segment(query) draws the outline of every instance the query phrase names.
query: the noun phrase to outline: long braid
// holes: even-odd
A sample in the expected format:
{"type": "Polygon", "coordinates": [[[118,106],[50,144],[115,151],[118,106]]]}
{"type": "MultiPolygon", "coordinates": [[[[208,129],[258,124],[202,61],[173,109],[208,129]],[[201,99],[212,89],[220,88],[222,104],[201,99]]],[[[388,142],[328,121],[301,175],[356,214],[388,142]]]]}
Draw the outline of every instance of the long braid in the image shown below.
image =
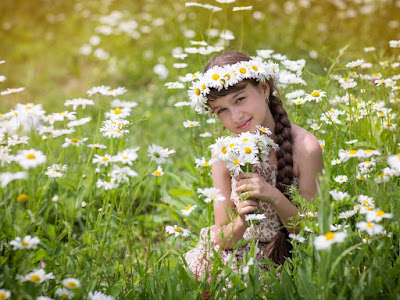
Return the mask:
{"type": "MultiPolygon", "coordinates": [[[[293,182],[293,156],[292,158],[293,151],[292,146],[293,140],[291,130],[291,125],[286,112],[283,107],[282,101],[277,96],[271,95],[270,97],[269,106],[275,122],[275,142],[279,145],[279,149],[276,153],[278,174],[276,180],[276,187],[290,200],[289,196],[287,194],[287,189],[293,182]]],[[[263,254],[273,261],[278,264],[284,264],[285,258],[291,256],[290,252],[292,248],[292,244],[288,240],[288,232],[286,228],[282,228],[266,247],[263,254]]]]}

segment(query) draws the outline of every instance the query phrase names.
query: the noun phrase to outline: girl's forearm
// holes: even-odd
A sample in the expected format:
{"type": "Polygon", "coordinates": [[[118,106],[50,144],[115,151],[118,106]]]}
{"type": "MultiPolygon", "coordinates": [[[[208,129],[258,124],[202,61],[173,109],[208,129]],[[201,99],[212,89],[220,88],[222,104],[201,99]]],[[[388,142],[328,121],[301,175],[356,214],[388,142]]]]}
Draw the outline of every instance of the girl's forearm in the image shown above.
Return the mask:
{"type": "Polygon", "coordinates": [[[243,235],[248,226],[246,220],[245,222],[244,216],[237,216],[232,222],[224,226],[215,226],[215,243],[223,249],[227,250],[232,249],[234,245],[240,241],[243,237],[243,235]]]}
{"type": "Polygon", "coordinates": [[[278,215],[284,225],[290,233],[296,233],[298,230],[298,228],[293,226],[291,223],[298,213],[298,211],[295,205],[290,201],[278,190],[276,191],[278,191],[277,195],[271,203],[274,209],[278,215]]]}

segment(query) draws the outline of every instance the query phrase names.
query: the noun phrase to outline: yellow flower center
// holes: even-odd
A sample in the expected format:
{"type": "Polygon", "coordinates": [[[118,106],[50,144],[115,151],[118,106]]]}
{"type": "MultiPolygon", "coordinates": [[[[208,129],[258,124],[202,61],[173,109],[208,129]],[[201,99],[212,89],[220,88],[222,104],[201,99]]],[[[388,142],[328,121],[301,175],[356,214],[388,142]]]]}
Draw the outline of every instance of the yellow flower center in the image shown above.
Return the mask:
{"type": "Polygon", "coordinates": [[[26,247],[28,247],[30,244],[27,242],[22,242],[22,245],[26,247]]]}
{"type": "Polygon", "coordinates": [[[221,152],[224,154],[228,153],[227,152],[226,147],[222,147],[221,152]]]}
{"type": "Polygon", "coordinates": [[[190,210],[192,206],[188,206],[184,209],[187,211],[190,210]]]}
{"type": "Polygon", "coordinates": [[[26,106],[26,110],[27,108],[28,110],[32,108],[31,106],[26,106]]]}
{"type": "Polygon", "coordinates": [[[258,67],[256,66],[254,66],[252,67],[254,71],[258,71],[258,67]]]}
{"type": "Polygon", "coordinates": [[[235,144],[233,143],[229,145],[229,148],[231,148],[235,146],[235,144]]]}
{"type": "Polygon", "coordinates": [[[246,154],[250,154],[252,151],[253,150],[249,147],[246,147],[244,150],[246,154]]]}
{"type": "Polygon", "coordinates": [[[190,127],[194,127],[194,123],[189,123],[188,126],[190,127]]]}
{"type": "Polygon", "coordinates": [[[182,229],[179,227],[177,227],[173,229],[175,230],[173,231],[178,232],[182,232],[182,229]]]}
{"type": "Polygon", "coordinates": [[[213,80],[217,80],[221,77],[217,74],[213,74],[212,77],[213,80]]]}
{"type": "Polygon", "coordinates": [[[76,138],[72,138],[71,141],[73,143],[77,143],[79,140],[76,138]]]}
{"type": "Polygon", "coordinates": [[[156,170],[152,173],[157,176],[161,176],[162,175],[160,171],[156,170]]]}
{"type": "Polygon", "coordinates": [[[58,114],[62,114],[61,115],[65,113],[65,111],[62,111],[58,114]]]}
{"type": "Polygon", "coordinates": [[[24,202],[28,200],[29,198],[29,196],[25,194],[21,194],[17,196],[17,201],[20,202],[24,202]]]}
{"type": "Polygon", "coordinates": [[[241,68],[239,69],[240,73],[245,74],[246,72],[246,68],[241,68]]]}
{"type": "Polygon", "coordinates": [[[105,162],[109,160],[109,158],[105,157],[103,157],[102,160],[103,161],[105,162]]]}
{"type": "Polygon", "coordinates": [[[238,165],[239,163],[239,159],[237,159],[234,161],[234,165],[238,165]]]}
{"type": "Polygon", "coordinates": [[[248,141],[248,138],[245,138],[241,141],[246,142],[248,141]]]}
{"type": "Polygon", "coordinates": [[[71,281],[67,282],[66,286],[72,288],[77,287],[77,284],[75,282],[71,281]]]}
{"type": "Polygon", "coordinates": [[[225,78],[228,80],[232,77],[228,74],[225,74],[224,77],[225,78]]]}
{"type": "Polygon", "coordinates": [[[121,131],[122,130],[116,129],[115,132],[120,133],[121,131]]]}
{"type": "Polygon", "coordinates": [[[369,222],[368,221],[366,225],[368,226],[366,227],[372,228],[374,226],[373,223],[369,222]]]}
{"type": "Polygon", "coordinates": [[[385,124],[387,125],[385,126],[389,127],[393,126],[393,124],[389,122],[385,124]]]}
{"type": "Polygon", "coordinates": [[[6,299],[7,296],[6,293],[2,292],[0,292],[0,299],[6,299]]]}
{"type": "Polygon", "coordinates": [[[118,108],[114,110],[114,114],[121,114],[122,112],[122,110],[118,108]]]}
{"type": "Polygon", "coordinates": [[[313,91],[315,92],[312,92],[311,96],[314,97],[319,97],[320,95],[321,94],[317,91],[313,91]]]}
{"type": "Polygon", "coordinates": [[[204,162],[203,165],[204,166],[206,167],[210,165],[209,164],[208,162],[204,162]]]}
{"type": "Polygon", "coordinates": [[[379,77],[379,73],[374,73],[373,76],[375,77],[379,77]]]}
{"type": "Polygon", "coordinates": [[[125,156],[121,158],[124,160],[128,159],[128,156],[125,156]]]}
{"type": "Polygon", "coordinates": [[[115,89],[111,89],[107,92],[113,92],[114,90],[115,89]]]}
{"type": "Polygon", "coordinates": [[[200,94],[200,89],[196,88],[198,89],[195,89],[195,93],[198,97],[200,94]]]}
{"type": "Polygon", "coordinates": [[[59,295],[61,296],[60,297],[64,298],[68,298],[68,294],[67,293],[63,293],[59,295]]]}
{"type": "Polygon", "coordinates": [[[335,236],[335,234],[333,232],[329,232],[325,234],[326,240],[330,240],[334,238],[335,236]]]}
{"type": "Polygon", "coordinates": [[[34,282],[40,282],[41,281],[41,277],[38,275],[33,275],[29,278],[34,282]]]}
{"type": "Polygon", "coordinates": [[[202,84],[201,88],[204,89],[206,89],[206,85],[204,84],[202,84]]]}
{"type": "Polygon", "coordinates": [[[385,212],[381,210],[377,212],[376,216],[381,216],[385,214],[385,212]]]}
{"type": "Polygon", "coordinates": [[[34,159],[37,157],[32,153],[28,154],[26,156],[27,159],[34,159]]]}
{"type": "Polygon", "coordinates": [[[357,154],[357,150],[349,150],[348,154],[349,153],[351,155],[353,155],[357,154]]]}

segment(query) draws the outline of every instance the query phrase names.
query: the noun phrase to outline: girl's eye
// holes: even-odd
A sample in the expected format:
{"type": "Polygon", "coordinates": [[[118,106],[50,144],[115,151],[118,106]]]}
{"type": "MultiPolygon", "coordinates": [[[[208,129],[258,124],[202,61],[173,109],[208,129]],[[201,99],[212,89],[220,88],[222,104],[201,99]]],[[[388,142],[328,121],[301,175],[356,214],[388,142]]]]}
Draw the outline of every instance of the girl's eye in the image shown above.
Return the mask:
{"type": "Polygon", "coordinates": [[[245,98],[246,97],[240,97],[242,98],[238,98],[236,101],[236,103],[242,102],[245,98]]]}
{"type": "Polygon", "coordinates": [[[222,108],[218,110],[217,113],[218,114],[223,113],[221,112],[225,111],[225,108],[222,108]]]}

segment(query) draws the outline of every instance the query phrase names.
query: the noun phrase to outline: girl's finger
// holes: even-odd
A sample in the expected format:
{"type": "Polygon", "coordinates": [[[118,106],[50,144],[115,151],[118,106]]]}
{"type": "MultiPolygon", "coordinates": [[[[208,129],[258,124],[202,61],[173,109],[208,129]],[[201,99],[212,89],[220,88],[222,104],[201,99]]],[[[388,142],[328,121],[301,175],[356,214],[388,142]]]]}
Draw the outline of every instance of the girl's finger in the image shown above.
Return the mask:
{"type": "Polygon", "coordinates": [[[259,205],[260,204],[256,201],[247,199],[245,201],[241,202],[242,207],[249,206],[254,206],[258,207],[259,205]]]}
{"type": "Polygon", "coordinates": [[[242,172],[244,173],[240,173],[240,174],[235,176],[234,178],[238,181],[242,179],[247,179],[251,178],[255,176],[257,176],[257,174],[256,173],[248,172],[242,172]]]}
{"type": "Polygon", "coordinates": [[[248,206],[242,209],[240,209],[239,214],[244,215],[242,214],[247,214],[255,211],[258,210],[258,207],[250,206],[248,206]]]}

